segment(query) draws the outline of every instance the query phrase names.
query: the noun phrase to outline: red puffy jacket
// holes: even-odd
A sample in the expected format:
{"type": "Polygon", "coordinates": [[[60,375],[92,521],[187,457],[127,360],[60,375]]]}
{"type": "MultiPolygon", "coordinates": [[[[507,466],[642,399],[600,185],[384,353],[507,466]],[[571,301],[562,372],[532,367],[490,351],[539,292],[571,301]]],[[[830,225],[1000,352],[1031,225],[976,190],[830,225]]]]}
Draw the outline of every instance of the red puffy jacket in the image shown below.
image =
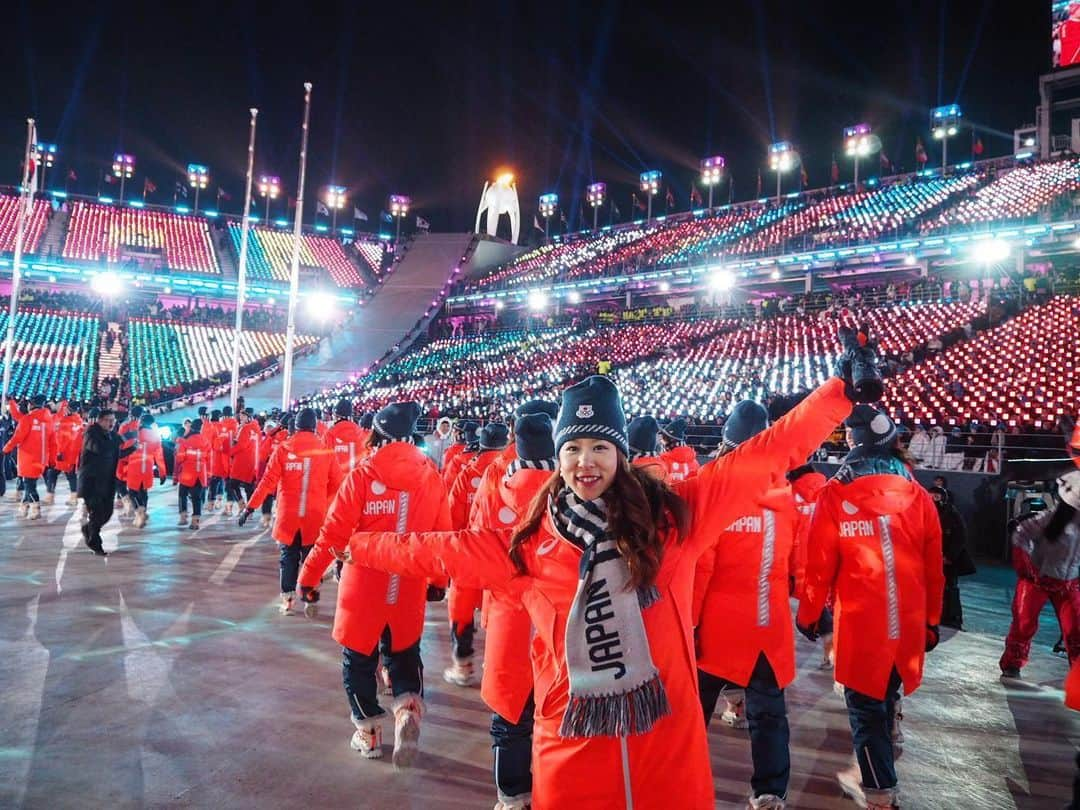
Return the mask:
{"type": "Polygon", "coordinates": [[[333,452],[344,475],[350,473],[367,453],[366,443],[367,439],[366,432],[355,423],[347,419],[340,419],[331,426],[324,437],[325,443],[333,452]]]}
{"type": "Polygon", "coordinates": [[[695,615],[698,619],[698,668],[746,687],[759,656],[764,654],[772,668],[779,686],[785,688],[795,678],[794,633],[789,597],[789,561],[796,517],[791,491],[782,478],[769,489],[741,505],[743,513],[724,530],[717,544],[700,558],[695,576],[695,615]]]}
{"type": "Polygon", "coordinates": [[[223,421],[208,423],[212,430],[205,434],[212,451],[210,476],[226,479],[230,477],[230,455],[233,433],[230,433],[223,421]]]}
{"type": "Polygon", "coordinates": [[[834,638],[836,680],[856,691],[883,700],[894,666],[902,679],[905,694],[912,694],[922,681],[927,626],[940,623],[944,585],[941,526],[933,500],[918,483],[896,474],[873,474],[860,477],[846,484],[834,479],[828,483],[820,495],[810,529],[804,600],[799,604],[799,623],[810,624],[818,619],[831,589],[835,589],[834,638]]]}
{"type": "Polygon", "coordinates": [[[503,590],[521,599],[536,629],[532,658],[536,710],[533,747],[533,807],[537,810],[618,810],[622,808],[713,808],[715,801],[707,741],[699,705],[692,624],[692,590],[697,559],[758,493],[767,488],[774,477],[803,462],[851,411],[841,380],[830,380],[766,430],[723,457],[703,466],[697,476],[675,485],[674,490],[686,501],[692,516],[691,535],[679,542],[673,534],[666,535],[656,584],[661,599],[642,613],[653,659],[674,711],[657,722],[650,732],[629,737],[562,738],[558,733],[569,695],[564,643],[567,619],[579,583],[580,550],[555,531],[545,515],[537,533],[522,545],[526,574],[519,575],[507,556],[510,531],[477,530],[424,534],[356,534],[349,545],[356,562],[416,577],[446,574],[468,586],[503,590]]]}
{"type": "MultiPolygon", "coordinates": [[[[138,419],[130,419],[119,426],[117,433],[121,440],[120,448],[121,452],[129,449],[133,447],[137,438],[140,428],[140,423],[138,419]]],[[[128,461],[128,455],[123,455],[118,459],[117,466],[116,477],[118,481],[126,481],[126,468],[128,461]]]]}
{"type": "Polygon", "coordinates": [[[200,432],[177,441],[174,460],[174,477],[181,485],[191,487],[198,483],[205,487],[210,477],[211,445],[207,437],[200,432]]]}
{"type": "Polygon", "coordinates": [[[258,422],[252,419],[240,428],[235,444],[229,449],[230,465],[230,477],[243,482],[253,483],[257,476],[265,450],[265,438],[258,422]]]}
{"type": "Polygon", "coordinates": [[[631,462],[633,466],[642,469],[658,480],[663,481],[668,481],[668,467],[661,457],[651,455],[637,457],[631,462]]]}
{"type": "Polygon", "coordinates": [[[59,420],[56,433],[56,447],[57,451],[55,467],[61,472],[68,473],[75,471],[81,454],[83,433],[85,426],[81,416],[76,413],[70,413],[59,420]]]}
{"type": "Polygon", "coordinates": [[[126,474],[126,482],[129,489],[151,489],[155,478],[155,465],[158,471],[157,477],[164,477],[166,473],[166,466],[160,438],[156,429],[148,428],[140,428],[138,435],[137,446],[134,452],[127,457],[126,474]]]}
{"type": "Polygon", "coordinates": [[[18,417],[16,431],[2,449],[5,454],[17,449],[17,472],[20,477],[32,479],[40,478],[46,469],[55,458],[56,452],[56,436],[53,426],[54,416],[48,408],[42,407],[18,417]]]}
{"type": "Polygon", "coordinates": [[[475,454],[468,451],[466,445],[458,443],[451,446],[444,455],[442,470],[441,474],[445,487],[449,491],[462,467],[475,454]]]}
{"type": "Polygon", "coordinates": [[[790,572],[794,580],[794,595],[801,600],[804,592],[808,537],[818,498],[828,479],[821,473],[814,472],[804,474],[795,479],[791,485],[797,517],[794,540],[792,548],[790,572]]]}
{"type": "MultiPolygon", "coordinates": [[[[532,622],[520,600],[506,591],[484,591],[484,623],[486,633],[485,654],[480,696],[494,712],[515,723],[519,720],[533,688],[530,654],[532,622]]],[[[470,517],[470,527],[476,529],[512,529],[526,513],[533,498],[551,480],[552,472],[543,470],[519,469],[509,480],[505,476],[505,464],[496,463],[489,466],[479,487],[470,517]]]]}
{"type": "Polygon", "coordinates": [[[292,543],[299,531],[302,545],[311,546],[317,538],[328,508],[342,482],[342,474],[332,455],[320,439],[312,431],[299,431],[276,449],[267,465],[266,470],[247,507],[252,510],[258,509],[269,495],[277,494],[277,509],[272,535],[276,541],[287,545],[292,543]]]}
{"type": "MultiPolygon", "coordinates": [[[[446,531],[451,525],[445,491],[436,468],[420,450],[411,444],[395,442],[383,446],[361,462],[346,478],[332,504],[315,547],[306,559],[299,578],[299,586],[317,588],[336,551],[345,551],[351,536],[355,531],[446,531]]],[[[406,649],[418,641],[423,630],[427,581],[424,575],[402,576],[359,565],[345,565],[341,573],[332,638],[347,648],[366,653],[374,651],[385,628],[390,627],[394,651],[406,649]]],[[[431,579],[444,579],[442,572],[436,572],[431,579]]]]}
{"type": "Polygon", "coordinates": [[[700,468],[695,449],[688,445],[680,445],[660,454],[660,459],[664,464],[667,470],[667,481],[672,484],[689,478],[696,474],[700,468]]]}

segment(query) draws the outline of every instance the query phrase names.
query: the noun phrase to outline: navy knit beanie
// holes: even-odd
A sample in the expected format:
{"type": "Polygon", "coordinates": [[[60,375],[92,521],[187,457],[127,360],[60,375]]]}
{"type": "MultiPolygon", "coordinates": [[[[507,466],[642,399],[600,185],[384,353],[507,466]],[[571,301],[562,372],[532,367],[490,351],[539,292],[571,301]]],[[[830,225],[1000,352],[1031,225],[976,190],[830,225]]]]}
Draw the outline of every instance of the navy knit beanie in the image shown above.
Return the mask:
{"type": "Polygon", "coordinates": [[[516,413],[517,417],[536,414],[543,414],[547,415],[550,421],[554,422],[558,418],[559,407],[558,403],[539,399],[525,402],[518,407],[516,413]]]}
{"type": "Polygon", "coordinates": [[[640,416],[630,421],[627,428],[629,446],[632,454],[643,455],[652,455],[656,453],[657,437],[660,429],[657,420],[651,416],[640,416]]]}
{"type": "Polygon", "coordinates": [[[664,435],[681,444],[685,441],[685,434],[688,425],[686,419],[678,418],[667,423],[661,430],[664,435]]]}
{"type": "Polygon", "coordinates": [[[520,416],[515,423],[515,442],[518,459],[533,461],[552,459],[555,455],[552,419],[545,413],[533,413],[520,416]]]}
{"type": "Polygon", "coordinates": [[[221,412],[223,417],[233,417],[233,410],[231,406],[226,405],[222,408],[221,412]]]}
{"type": "Polygon", "coordinates": [[[509,431],[508,426],[500,422],[491,422],[484,426],[479,432],[479,445],[482,450],[496,450],[505,448],[509,442],[509,431]]]}
{"type": "Polygon", "coordinates": [[[890,447],[898,435],[897,426],[888,415],[866,404],[857,404],[850,415],[845,421],[844,425],[852,430],[852,439],[856,447],[890,447]]]}
{"type": "Polygon", "coordinates": [[[752,400],[742,400],[735,405],[724,424],[722,436],[722,444],[729,448],[734,448],[763,431],[769,423],[767,410],[759,403],[752,400]]]}
{"type": "Polygon", "coordinates": [[[479,425],[475,422],[470,420],[466,420],[458,423],[456,427],[462,434],[464,444],[469,445],[476,444],[477,440],[477,433],[479,429],[479,425]]]}
{"type": "Polygon", "coordinates": [[[388,404],[377,412],[374,417],[373,428],[377,434],[393,441],[409,440],[416,431],[416,423],[420,416],[420,407],[416,402],[408,401],[388,404]]]}
{"type": "Polygon", "coordinates": [[[313,432],[317,429],[318,416],[315,410],[311,408],[303,408],[298,414],[295,421],[296,431],[308,431],[313,432]]]}
{"type": "Polygon", "coordinates": [[[605,376],[593,375],[581,382],[564,390],[555,437],[555,448],[557,454],[565,442],[576,439],[585,438],[610,441],[625,455],[629,455],[625,416],[618,388],[605,376]]]}
{"type": "Polygon", "coordinates": [[[190,428],[192,434],[200,434],[203,426],[203,421],[201,418],[197,418],[192,421],[190,428]]]}
{"type": "Polygon", "coordinates": [[[351,401],[347,399],[341,399],[336,404],[334,410],[334,414],[336,417],[347,418],[351,418],[353,414],[353,405],[351,401]]]}

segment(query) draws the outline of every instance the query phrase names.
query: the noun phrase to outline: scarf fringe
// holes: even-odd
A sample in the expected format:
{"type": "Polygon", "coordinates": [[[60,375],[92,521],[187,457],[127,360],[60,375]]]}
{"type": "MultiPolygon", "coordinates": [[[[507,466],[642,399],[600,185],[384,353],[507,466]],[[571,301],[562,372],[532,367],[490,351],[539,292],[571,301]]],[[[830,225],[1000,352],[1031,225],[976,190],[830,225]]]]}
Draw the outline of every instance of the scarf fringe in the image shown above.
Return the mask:
{"type": "Polygon", "coordinates": [[[659,591],[655,585],[650,586],[637,589],[637,595],[640,608],[643,610],[650,607],[658,602],[661,599],[659,591]]]}
{"type": "Polygon", "coordinates": [[[586,738],[600,736],[623,737],[648,733],[656,722],[671,713],[671,707],[662,682],[658,673],[628,693],[597,696],[571,696],[563,717],[559,733],[562,738],[586,738]]]}

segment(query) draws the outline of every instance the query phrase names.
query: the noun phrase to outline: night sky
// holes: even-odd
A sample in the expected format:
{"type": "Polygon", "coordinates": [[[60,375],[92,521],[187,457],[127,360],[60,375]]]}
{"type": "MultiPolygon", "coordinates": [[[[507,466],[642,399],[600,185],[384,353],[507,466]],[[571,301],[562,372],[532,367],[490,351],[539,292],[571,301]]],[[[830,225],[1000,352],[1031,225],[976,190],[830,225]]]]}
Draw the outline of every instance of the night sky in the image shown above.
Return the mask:
{"type": "MultiPolygon", "coordinates": [[[[770,141],[788,139],[800,148],[812,187],[826,184],[844,125],[870,121],[896,167],[913,167],[915,138],[922,134],[935,164],[939,154],[926,135],[928,107],[957,100],[991,155],[1008,153],[1014,127],[1034,121],[1038,75],[1049,68],[1049,0],[807,2],[728,0],[699,4],[598,2],[586,3],[184,3],[52,3],[18,2],[5,11],[6,90],[1,100],[0,145],[10,167],[0,183],[17,183],[27,115],[38,118],[40,140],[57,142],[62,154],[54,188],[71,165],[79,177],[71,190],[94,194],[113,153],[122,149],[138,156],[137,195],[146,175],[159,187],[150,202],[172,202],[173,184],[188,162],[206,163],[233,200],[222,208],[240,210],[250,105],[260,107],[256,170],[280,175],[290,195],[295,195],[304,80],[314,82],[306,220],[315,213],[311,195],[331,179],[347,187],[374,229],[388,193],[406,193],[435,230],[471,230],[483,183],[498,167],[512,167],[519,179],[524,237],[530,229],[538,192],[557,190],[574,225],[585,183],[606,180],[624,219],[630,216],[630,196],[640,170],[660,168],[671,185],[678,209],[685,209],[700,156],[719,153],[729,158],[736,200],[753,197],[770,141]]],[[[956,155],[970,155],[971,135],[964,131],[952,144],[956,155]]],[[[837,153],[843,178],[850,177],[851,164],[837,153]]]]}

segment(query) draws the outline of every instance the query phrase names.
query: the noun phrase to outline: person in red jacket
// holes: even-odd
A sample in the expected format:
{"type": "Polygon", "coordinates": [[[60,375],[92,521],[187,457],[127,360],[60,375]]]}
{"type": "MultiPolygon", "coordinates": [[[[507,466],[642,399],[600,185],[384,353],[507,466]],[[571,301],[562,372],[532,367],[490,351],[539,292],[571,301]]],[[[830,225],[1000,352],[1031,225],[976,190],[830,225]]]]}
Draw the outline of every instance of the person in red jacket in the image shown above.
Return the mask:
{"type": "MultiPolygon", "coordinates": [[[[222,512],[223,516],[232,516],[239,500],[239,490],[228,485],[232,476],[230,452],[237,436],[240,426],[237,418],[233,416],[233,410],[231,406],[223,406],[222,411],[222,417],[219,428],[218,439],[215,449],[218,466],[216,471],[220,473],[222,478],[225,498],[222,512]]],[[[219,496],[217,503],[221,506],[221,500],[219,496]]]]}
{"type": "Polygon", "coordinates": [[[798,629],[812,641],[817,638],[817,624],[830,592],[835,591],[835,680],[844,687],[856,761],[849,769],[836,774],[842,789],[864,807],[880,809],[896,806],[898,796],[892,735],[895,705],[902,684],[905,696],[913,693],[921,683],[925,653],[937,646],[944,588],[941,530],[936,509],[928,493],[916,481],[899,448],[897,427],[886,414],[868,406],[859,406],[846,422],[853,447],[834,478],[826,485],[819,498],[810,530],[804,599],[799,603],[798,629]]]}
{"type": "Polygon", "coordinates": [[[202,434],[203,424],[202,419],[196,419],[192,422],[189,435],[179,440],[176,446],[174,461],[174,477],[179,484],[179,527],[189,526],[193,531],[200,528],[203,500],[210,473],[211,447],[207,437],[202,434]],[[189,500],[191,505],[191,520],[188,524],[188,508],[189,500]]]}
{"type": "Polygon", "coordinates": [[[23,496],[18,509],[19,516],[37,520],[41,517],[39,497],[37,490],[37,480],[41,477],[56,453],[56,439],[53,427],[53,416],[45,406],[45,396],[39,395],[32,399],[33,410],[19,417],[15,432],[3,448],[3,453],[7,454],[17,449],[17,471],[23,482],[23,496]]]}
{"type": "Polygon", "coordinates": [[[668,481],[668,466],[661,457],[657,455],[657,446],[659,430],[659,425],[653,416],[642,416],[631,420],[627,426],[627,430],[629,445],[629,457],[630,463],[647,471],[659,480],[668,481]]]}
{"type": "MultiPolygon", "coordinates": [[[[787,478],[791,486],[796,514],[796,524],[790,564],[791,593],[798,601],[804,597],[807,547],[810,527],[818,498],[827,481],[826,477],[817,471],[808,463],[789,472],[787,478]]],[[[832,603],[830,598],[823,610],[818,626],[822,645],[821,669],[830,671],[833,667],[833,638],[832,603]]]]}
{"type": "Polygon", "coordinates": [[[660,457],[667,469],[668,482],[675,483],[687,479],[695,475],[700,467],[695,449],[686,444],[685,439],[687,424],[685,419],[679,418],[671,421],[660,430],[660,439],[663,449],[660,457]]]}
{"type": "Polygon", "coordinates": [[[456,423],[455,428],[460,440],[455,444],[448,448],[444,456],[441,474],[447,490],[451,488],[461,468],[478,449],[478,435],[479,425],[475,422],[467,420],[456,423]]]}
{"type": "MultiPolygon", "coordinates": [[[[463,464],[449,491],[449,504],[453,529],[468,528],[470,511],[485,470],[499,458],[509,444],[509,432],[506,424],[492,421],[480,430],[478,438],[478,451],[463,464]]],[[[474,663],[475,612],[482,607],[483,590],[463,586],[452,581],[450,585],[448,609],[451,626],[452,659],[451,666],[444,671],[444,681],[462,687],[470,686],[475,682],[474,663]]]]}
{"type": "MultiPolygon", "coordinates": [[[[333,636],[342,646],[344,684],[355,729],[350,745],[365,758],[382,757],[380,716],[384,713],[378,702],[376,677],[381,639],[387,644],[395,727],[394,766],[408,767],[416,755],[423,709],[422,667],[419,646],[425,616],[427,581],[423,576],[403,576],[360,566],[345,565],[338,590],[333,636]]],[[[301,597],[307,603],[318,602],[318,587],[329,563],[346,550],[355,531],[437,531],[451,528],[446,493],[434,464],[411,443],[421,409],[414,401],[389,404],[374,417],[374,431],[369,443],[373,451],[346,478],[331,506],[315,548],[304,564],[299,581],[301,597]]],[[[440,571],[432,579],[445,578],[440,571]]]]}
{"type": "MultiPolygon", "coordinates": [[[[228,476],[228,456],[219,452],[221,441],[221,410],[214,409],[209,412],[209,417],[200,413],[200,417],[203,421],[203,434],[211,449],[210,469],[206,494],[206,508],[210,513],[222,507],[224,498],[225,480],[228,476]]],[[[201,413],[206,410],[204,406],[199,409],[201,413]]]]}
{"type": "MultiPolygon", "coordinates": [[[[296,433],[276,449],[259,484],[240,517],[239,525],[243,525],[266,498],[276,491],[278,496],[277,512],[271,536],[280,544],[279,562],[281,605],[281,614],[289,614],[293,608],[298,574],[315,542],[331,502],[343,478],[341,468],[315,433],[318,419],[314,409],[304,408],[296,417],[296,433]]],[[[307,614],[315,613],[313,605],[307,614]]]]}
{"type": "Polygon", "coordinates": [[[135,511],[135,505],[127,487],[126,466],[138,435],[140,420],[144,410],[142,406],[135,405],[131,410],[128,418],[119,420],[118,434],[121,440],[121,455],[118,461],[116,474],[117,480],[117,497],[121,517],[133,516],[135,511]]]}
{"type": "MultiPolygon", "coordinates": [[[[260,467],[258,482],[265,474],[269,460],[277,448],[290,438],[294,418],[292,414],[284,414],[279,422],[272,420],[268,420],[265,425],[266,444],[268,449],[266,460],[260,467]]],[[[270,527],[276,496],[276,491],[268,494],[261,504],[260,528],[265,529],[270,527]]]]}
{"type": "MultiPolygon", "coordinates": [[[[722,694],[727,702],[721,720],[736,728],[749,728],[753,767],[749,808],[784,808],[790,773],[789,731],[784,690],[795,678],[794,635],[789,600],[789,561],[794,533],[795,515],[792,494],[781,469],[759,492],[740,504],[742,514],[723,531],[716,545],[700,557],[695,577],[695,618],[697,622],[697,662],[701,702],[707,727],[722,694]]],[[[746,399],[736,404],[724,425],[720,452],[722,457],[767,428],[769,420],[763,405],[746,399]]]]}
{"type": "Polygon", "coordinates": [[[54,492],[60,474],[65,475],[69,486],[68,506],[74,506],[78,503],[77,488],[77,463],[81,453],[83,433],[85,425],[79,407],[74,407],[58,419],[56,431],[56,460],[51,477],[46,479],[46,485],[49,492],[54,492]]]}
{"type": "MultiPolygon", "coordinates": [[[[46,491],[42,499],[43,505],[50,505],[54,503],[55,497],[55,487],[59,476],[59,472],[56,467],[56,455],[54,454],[49,460],[43,475],[46,491]]],[[[49,400],[45,405],[52,417],[52,428],[56,441],[56,453],[59,454],[59,437],[58,432],[61,421],[68,413],[68,403],[65,399],[58,403],[49,400]]]]}
{"type": "Polygon", "coordinates": [[[229,465],[230,469],[228,486],[233,495],[233,501],[239,503],[243,492],[243,503],[247,502],[253,494],[263,448],[264,438],[261,427],[250,409],[239,412],[238,418],[239,428],[236,438],[229,450],[229,465]]]}
{"type": "Polygon", "coordinates": [[[364,454],[366,437],[362,429],[352,420],[353,412],[353,403],[347,399],[340,399],[336,405],[334,411],[334,422],[325,435],[326,446],[331,449],[345,476],[354,469],[364,454]]]}
{"type": "Polygon", "coordinates": [[[851,398],[862,396],[850,380],[850,365],[869,362],[851,342],[841,364],[845,378],[828,381],[771,428],[672,488],[629,464],[625,420],[618,391],[607,377],[594,376],[564,391],[555,440],[560,473],[538,495],[514,531],[473,530],[443,533],[358,533],[349,544],[354,562],[417,577],[445,574],[467,586],[504,591],[522,600],[535,628],[532,656],[536,711],[533,742],[533,809],[572,808],[583,810],[640,807],[713,807],[715,802],[708,748],[698,695],[691,616],[693,579],[697,559],[739,514],[740,507],[781,473],[805,459],[851,411],[851,398]]]}
{"type": "Polygon", "coordinates": [[[128,456],[125,470],[127,488],[135,506],[135,517],[133,523],[134,528],[144,528],[147,523],[148,490],[152,488],[156,470],[160,482],[163,486],[167,477],[167,470],[162,448],[162,443],[152,415],[145,412],[140,418],[140,427],[137,438],[133,446],[133,452],[128,456]]]}
{"type": "MultiPolygon", "coordinates": [[[[491,723],[494,757],[494,775],[498,798],[495,810],[522,810],[531,803],[532,778],[530,764],[534,709],[532,675],[529,659],[531,640],[531,621],[521,602],[502,592],[484,593],[484,624],[487,640],[480,695],[494,713],[491,723]]],[[[556,466],[551,417],[545,412],[520,414],[514,424],[516,456],[505,465],[493,464],[486,469],[470,514],[470,528],[506,529],[515,526],[526,513],[533,498],[551,479],[556,466]]]]}

